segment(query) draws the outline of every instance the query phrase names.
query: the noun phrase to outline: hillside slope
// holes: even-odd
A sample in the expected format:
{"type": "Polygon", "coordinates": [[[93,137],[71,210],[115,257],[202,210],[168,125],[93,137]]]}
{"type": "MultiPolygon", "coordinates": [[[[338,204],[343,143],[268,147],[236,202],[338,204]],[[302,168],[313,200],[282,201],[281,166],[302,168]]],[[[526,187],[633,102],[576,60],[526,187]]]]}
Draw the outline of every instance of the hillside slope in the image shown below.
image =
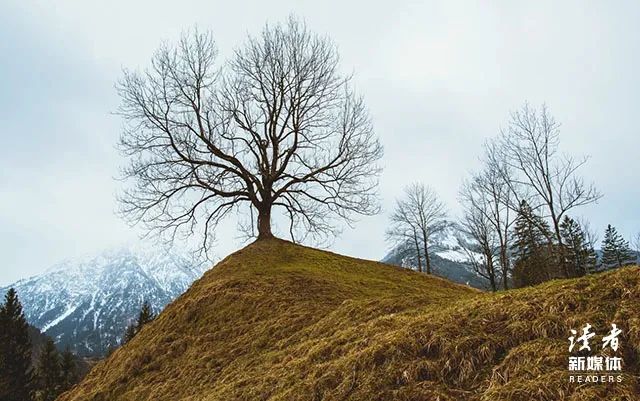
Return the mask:
{"type": "Polygon", "coordinates": [[[486,294],[442,280],[387,266],[272,240],[257,242],[223,260],[164,310],[157,320],[143,329],[132,341],[95,367],[83,382],[59,400],[194,400],[363,400],[599,400],[634,400],[638,391],[638,357],[640,334],[640,273],[636,267],[582,279],[552,282],[538,287],[499,294],[486,294]],[[606,327],[613,320],[624,332],[621,342],[626,364],[623,384],[578,385],[567,383],[567,331],[589,322],[595,327],[606,327]]]}

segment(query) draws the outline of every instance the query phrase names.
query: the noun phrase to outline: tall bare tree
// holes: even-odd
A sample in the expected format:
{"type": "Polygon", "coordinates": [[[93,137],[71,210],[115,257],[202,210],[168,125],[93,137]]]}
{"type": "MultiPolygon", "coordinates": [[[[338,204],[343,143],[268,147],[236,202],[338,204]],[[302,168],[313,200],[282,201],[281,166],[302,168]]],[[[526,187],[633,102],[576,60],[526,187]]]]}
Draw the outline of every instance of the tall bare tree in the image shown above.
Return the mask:
{"type": "Polygon", "coordinates": [[[125,71],[117,87],[122,102],[119,112],[127,123],[120,142],[123,152],[131,160],[123,175],[131,181],[121,198],[122,214],[134,223],[141,222],[152,232],[168,233],[171,240],[178,234],[202,234],[205,249],[213,228],[224,218],[242,205],[249,205],[258,239],[272,237],[272,212],[277,209],[288,219],[289,233],[294,240],[308,234],[318,238],[331,235],[341,221],[352,222],[354,214],[369,215],[379,212],[376,192],[382,148],[374,133],[368,112],[362,98],[355,94],[349,77],[340,73],[338,52],[333,42],[308,30],[305,24],[291,18],[284,24],[266,26],[259,36],[249,38],[221,68],[216,67],[218,53],[211,33],[186,33],[176,46],[163,45],[156,53],[149,68],[142,72],[125,71]]]}
{"type": "Polygon", "coordinates": [[[636,260],[639,264],[640,262],[640,232],[638,232],[632,239],[631,245],[634,252],[635,252],[636,260]]]}
{"type": "Polygon", "coordinates": [[[499,274],[495,265],[496,253],[500,249],[497,237],[497,231],[494,225],[489,218],[491,214],[491,208],[487,198],[481,197],[477,199],[476,195],[482,195],[476,191],[472,183],[465,182],[461,191],[460,197],[464,209],[462,218],[459,224],[461,230],[464,235],[458,237],[458,243],[467,255],[468,262],[477,274],[489,281],[489,285],[493,291],[497,291],[498,287],[499,274]]]}
{"type": "Polygon", "coordinates": [[[387,239],[392,245],[400,256],[404,256],[413,255],[409,260],[415,260],[418,272],[423,272],[421,249],[421,243],[418,232],[419,228],[412,216],[407,204],[398,201],[394,210],[391,216],[391,224],[389,228],[386,232],[387,239]]]}
{"type": "MultiPolygon", "coordinates": [[[[459,195],[465,214],[473,216],[481,214],[488,224],[487,229],[491,229],[497,243],[497,260],[500,268],[503,288],[508,289],[511,264],[509,256],[510,240],[510,231],[515,219],[515,207],[516,197],[513,192],[521,190],[511,183],[513,172],[499,152],[496,151],[497,145],[495,141],[491,141],[486,144],[483,160],[483,169],[478,173],[473,175],[470,180],[464,183],[459,195]]],[[[473,220],[477,220],[480,218],[475,216],[473,220]]]]}
{"type": "Polygon", "coordinates": [[[577,221],[583,232],[585,236],[585,240],[587,244],[588,244],[590,248],[595,250],[598,244],[600,236],[597,231],[592,227],[590,222],[586,218],[582,217],[577,219],[577,221]]]}
{"type": "MultiPolygon", "coordinates": [[[[560,126],[550,114],[544,104],[539,111],[525,104],[521,109],[513,113],[506,129],[502,133],[498,149],[505,161],[507,167],[516,172],[515,176],[507,181],[512,187],[519,186],[526,189],[529,203],[535,208],[542,207],[550,221],[555,239],[561,250],[563,245],[560,229],[560,223],[563,217],[568,211],[580,206],[595,202],[602,196],[593,185],[587,183],[576,173],[587,162],[588,157],[577,159],[558,152],[560,126]]],[[[514,189],[513,193],[521,196],[522,192],[514,189]]],[[[569,276],[567,269],[564,273],[569,276]]]]}
{"type": "Polygon", "coordinates": [[[405,192],[403,198],[397,200],[396,205],[391,217],[391,226],[387,237],[396,238],[403,236],[409,238],[413,237],[416,244],[419,243],[418,250],[421,246],[424,256],[426,273],[430,274],[432,271],[429,249],[433,235],[445,229],[447,225],[446,219],[447,213],[444,205],[439,199],[437,195],[433,189],[422,184],[412,184],[405,188],[405,192]]]}

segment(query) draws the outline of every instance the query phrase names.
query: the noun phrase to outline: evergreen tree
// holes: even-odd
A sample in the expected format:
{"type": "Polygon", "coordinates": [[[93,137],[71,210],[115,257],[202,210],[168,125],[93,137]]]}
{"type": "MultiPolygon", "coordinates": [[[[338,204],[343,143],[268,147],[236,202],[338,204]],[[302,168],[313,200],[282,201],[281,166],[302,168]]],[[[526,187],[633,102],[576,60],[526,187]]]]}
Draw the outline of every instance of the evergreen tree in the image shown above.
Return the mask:
{"type": "Polygon", "coordinates": [[[635,256],[631,250],[628,242],[619,234],[615,228],[609,224],[605,232],[605,236],[602,245],[602,249],[603,253],[602,258],[602,263],[604,267],[620,267],[626,264],[632,264],[635,260],[635,256]]]}
{"type": "Polygon", "coordinates": [[[61,374],[62,378],[61,382],[62,386],[62,392],[63,392],[71,388],[78,380],[78,375],[77,368],[74,355],[71,351],[68,346],[62,353],[61,358],[61,374]]]}
{"type": "Polygon", "coordinates": [[[512,250],[517,260],[525,259],[533,254],[540,248],[549,243],[548,239],[551,235],[548,223],[534,212],[530,206],[526,201],[522,201],[520,205],[514,226],[513,235],[514,233],[514,241],[512,246],[512,250]]]}
{"type": "Polygon", "coordinates": [[[144,301],[136,323],[132,323],[127,326],[125,333],[123,337],[122,344],[126,344],[128,342],[141,330],[143,326],[149,323],[155,319],[155,315],[149,302],[148,301],[144,301]]]}
{"type": "Polygon", "coordinates": [[[155,317],[154,312],[153,314],[152,308],[148,301],[145,301],[142,307],[138,317],[137,324],[137,331],[140,331],[144,325],[151,322],[155,317]]]}
{"type": "Polygon", "coordinates": [[[0,379],[0,401],[32,401],[33,377],[31,366],[31,343],[28,331],[28,325],[24,316],[21,304],[15,290],[12,288],[7,291],[4,304],[0,308],[0,379]]]}
{"type": "Polygon", "coordinates": [[[62,391],[63,383],[62,384],[61,358],[59,353],[55,346],[53,340],[49,338],[43,345],[37,363],[37,374],[39,385],[38,400],[45,401],[54,401],[62,391]]]}
{"type": "Polygon", "coordinates": [[[514,225],[513,235],[514,239],[512,247],[512,253],[514,257],[514,268],[513,277],[515,286],[520,287],[536,284],[551,279],[557,275],[552,267],[553,245],[550,243],[551,233],[547,222],[535,213],[526,201],[522,201],[520,205],[514,225]]]}
{"type": "Polygon", "coordinates": [[[560,226],[560,230],[564,246],[564,252],[565,262],[569,268],[570,275],[575,276],[582,276],[588,273],[595,268],[596,257],[595,252],[587,241],[586,236],[581,226],[572,218],[565,216],[560,226]]]}

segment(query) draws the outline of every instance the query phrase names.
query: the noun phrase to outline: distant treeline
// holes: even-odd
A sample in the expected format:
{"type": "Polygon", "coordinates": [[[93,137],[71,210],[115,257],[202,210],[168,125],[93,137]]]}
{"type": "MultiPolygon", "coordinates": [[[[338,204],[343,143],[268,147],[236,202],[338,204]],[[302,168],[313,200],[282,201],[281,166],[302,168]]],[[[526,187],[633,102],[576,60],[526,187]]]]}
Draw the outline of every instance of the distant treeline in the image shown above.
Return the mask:
{"type": "MultiPolygon", "coordinates": [[[[513,113],[506,128],[496,137],[485,143],[480,170],[464,181],[458,194],[463,212],[458,222],[458,243],[468,256],[467,262],[479,276],[485,279],[492,290],[532,285],[555,278],[577,277],[600,270],[636,263],[640,248],[640,232],[632,239],[632,247],[611,224],[607,226],[601,246],[602,254],[599,258],[595,250],[598,237],[587,220],[577,218],[575,213],[579,207],[597,202],[602,196],[595,186],[578,175],[579,169],[588,161],[587,157],[577,158],[559,151],[560,127],[544,105],[538,110],[525,104],[521,109],[513,113]]],[[[432,248],[434,235],[450,226],[445,206],[433,189],[419,182],[406,187],[403,197],[397,200],[386,236],[395,249],[405,255],[404,264],[419,271],[432,272],[430,252],[432,248]]]]}

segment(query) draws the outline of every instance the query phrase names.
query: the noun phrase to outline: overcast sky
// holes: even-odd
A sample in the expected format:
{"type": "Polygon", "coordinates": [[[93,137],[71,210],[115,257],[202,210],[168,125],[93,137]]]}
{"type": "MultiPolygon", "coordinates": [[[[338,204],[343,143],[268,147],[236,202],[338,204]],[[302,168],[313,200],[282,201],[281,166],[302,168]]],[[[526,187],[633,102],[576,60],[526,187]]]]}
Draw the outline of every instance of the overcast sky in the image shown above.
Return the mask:
{"type": "MultiPolygon", "coordinates": [[[[456,197],[462,179],[477,167],[481,144],[504,126],[510,112],[528,101],[535,105],[546,102],[555,118],[562,123],[561,147],[572,154],[592,156],[582,175],[595,182],[605,196],[599,204],[578,210],[601,232],[609,222],[627,237],[640,230],[639,183],[640,129],[637,116],[640,105],[640,31],[640,2],[534,1],[459,2],[449,1],[211,1],[2,1],[0,8],[0,256],[0,286],[40,272],[60,260],[136,241],[138,233],[115,216],[116,176],[122,161],[114,146],[123,123],[113,114],[119,102],[113,87],[123,67],[144,67],[162,40],[176,40],[181,31],[196,25],[213,31],[223,59],[251,33],[257,33],[267,21],[282,21],[291,13],[303,18],[312,30],[330,35],[339,46],[344,70],[355,72],[355,86],[365,97],[385,150],[381,192],[385,213],[364,219],[335,242],[334,251],[379,260],[387,250],[383,234],[391,205],[406,183],[419,180],[433,186],[447,203],[453,216],[459,213],[456,197]]],[[[240,245],[231,224],[221,228],[216,254],[223,256],[240,245]]]]}

